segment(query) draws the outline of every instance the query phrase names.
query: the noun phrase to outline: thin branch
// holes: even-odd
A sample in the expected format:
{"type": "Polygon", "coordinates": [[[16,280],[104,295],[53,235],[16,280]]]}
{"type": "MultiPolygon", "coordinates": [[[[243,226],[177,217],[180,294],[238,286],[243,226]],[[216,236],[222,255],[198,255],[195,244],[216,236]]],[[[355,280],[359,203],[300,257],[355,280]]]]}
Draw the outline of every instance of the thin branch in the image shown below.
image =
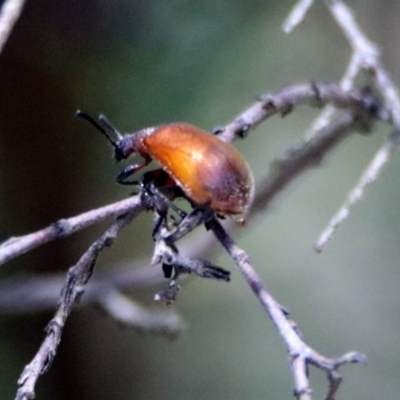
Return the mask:
{"type": "MultiPolygon", "coordinates": [[[[357,76],[362,69],[371,72],[375,79],[376,86],[382,94],[386,107],[390,114],[390,119],[395,128],[395,132],[389,136],[387,140],[378,151],[363,173],[356,185],[350,193],[336,214],[332,217],[315,244],[316,251],[321,252],[337,229],[348,217],[352,208],[362,199],[367,186],[378,178],[381,170],[389,160],[391,155],[399,143],[397,136],[400,135],[400,99],[398,89],[381,61],[379,48],[376,44],[370,41],[362,31],[349,7],[342,0],[326,0],[327,5],[335,20],[341,28],[353,51],[353,55],[347,71],[342,80],[342,88],[344,89],[352,87],[357,76]]],[[[330,109],[315,122],[312,129],[316,130],[321,122],[327,124],[331,114],[330,109]]]]}
{"type": "Polygon", "coordinates": [[[142,208],[141,202],[139,196],[135,196],[112,204],[66,219],[60,219],[49,226],[36,232],[26,235],[18,237],[13,237],[0,244],[0,266],[14,258],[42,245],[54,240],[66,237],[76,232],[92,225],[100,222],[106,218],[120,216],[131,210],[138,208],[142,208]]]}
{"type": "MultiPolygon", "coordinates": [[[[335,215],[331,219],[328,226],[322,233],[315,244],[315,249],[317,252],[321,252],[340,224],[344,222],[348,217],[353,206],[359,202],[363,195],[367,186],[376,181],[380,172],[385,164],[390,160],[390,156],[397,147],[399,143],[394,140],[390,139],[385,142],[384,146],[379,149],[355,186],[348,196],[346,200],[335,215]]],[[[399,136],[398,133],[395,131],[392,135],[396,140],[399,136]]]]}
{"type": "Polygon", "coordinates": [[[6,0],[3,5],[0,11],[0,53],[2,52],[5,45],[13,28],[21,13],[25,2],[25,0],[6,0]]]}
{"type": "MultiPolygon", "coordinates": [[[[400,104],[397,91],[389,75],[380,63],[377,47],[363,35],[346,5],[338,0],[325,0],[355,51],[342,82],[342,89],[337,85],[325,85],[312,83],[292,86],[272,95],[262,96],[258,102],[243,112],[231,123],[219,130],[221,139],[229,141],[245,135],[270,116],[278,113],[285,115],[291,112],[296,105],[304,103],[319,107],[328,103],[347,111],[331,126],[327,126],[297,148],[282,161],[267,182],[266,189],[260,194],[264,205],[301,172],[314,165],[357,125],[368,125],[376,119],[387,120],[400,127],[400,104]],[[381,91],[390,112],[383,108],[372,95],[351,89],[360,65],[374,72],[377,86],[381,91]]],[[[80,300],[101,251],[112,244],[120,230],[133,218],[146,207],[142,198],[135,197],[73,218],[59,221],[45,229],[19,238],[13,238],[0,246],[0,264],[52,240],[66,236],[108,217],[119,217],[106,232],[89,248],[76,265],[70,268],[54,318],[49,323],[46,336],[38,352],[30,364],[26,366],[20,379],[17,400],[26,400],[35,398],[35,386],[39,376],[47,371],[56,353],[66,321],[74,305],[80,300]]],[[[333,399],[342,379],[338,372],[339,366],[350,363],[364,363],[366,358],[361,354],[353,352],[335,359],[324,357],[306,344],[301,337],[295,323],[288,318],[288,313],[270,294],[253,268],[246,253],[237,246],[215,218],[206,222],[232,258],[284,340],[289,354],[295,383],[295,394],[298,399],[305,400],[311,399],[311,390],[307,371],[310,364],[327,372],[329,384],[327,400],[333,399]]],[[[161,317],[148,312],[122,294],[114,285],[102,290],[103,297],[96,297],[97,303],[118,321],[148,330],[176,328],[180,321],[176,315],[171,315],[170,326],[165,319],[165,312],[161,317]]],[[[203,277],[210,274],[226,280],[228,276],[225,271],[201,261],[180,256],[172,242],[180,235],[170,235],[169,241],[159,242],[163,247],[157,260],[170,263],[178,276],[182,272],[194,272],[203,277]]],[[[398,128],[391,137],[385,149],[380,152],[355,190],[354,203],[358,198],[364,187],[376,177],[397,142],[398,128]]],[[[301,0],[297,4],[286,22],[286,29],[291,30],[303,19],[313,1],[301,0]]],[[[19,4],[9,0],[5,4],[19,4]]],[[[3,6],[1,18],[6,14],[3,6]]],[[[99,296],[100,289],[92,295],[99,296]]],[[[0,18],[0,40],[2,35],[0,18]]],[[[13,26],[15,18],[8,26],[13,26]]]]}
{"type": "MultiPolygon", "coordinates": [[[[343,91],[348,91],[354,88],[355,80],[360,70],[362,60],[358,53],[353,53],[347,68],[340,82],[340,86],[343,91]]],[[[330,104],[326,105],[320,114],[311,125],[311,126],[306,134],[306,139],[310,140],[321,130],[328,126],[332,122],[337,108],[330,104]]]]}
{"type": "Polygon", "coordinates": [[[326,5],[331,12],[337,23],[340,27],[353,51],[361,56],[366,68],[368,68],[375,65],[380,53],[378,46],[367,38],[363,33],[350,8],[345,3],[340,0],[325,0],[326,5]]]}
{"type": "MultiPolygon", "coordinates": [[[[329,127],[322,131],[311,141],[305,141],[294,146],[286,152],[286,157],[281,160],[275,162],[269,174],[257,190],[253,205],[247,217],[248,225],[260,211],[264,211],[271,201],[297,177],[310,168],[318,166],[329,153],[357,127],[357,123],[352,115],[348,113],[344,113],[329,127]]],[[[26,276],[19,278],[13,278],[0,283],[0,314],[17,313],[25,313],[50,310],[55,306],[64,280],[64,273],[48,276],[26,276]]],[[[148,260],[138,260],[128,265],[114,265],[110,271],[108,270],[98,273],[91,279],[81,303],[83,305],[95,304],[103,297],[104,293],[110,290],[136,290],[140,288],[153,287],[166,281],[160,270],[159,266],[150,266],[148,260]]],[[[191,259],[197,259],[207,252],[208,256],[215,243],[211,236],[203,234],[195,240],[196,246],[186,243],[181,248],[181,252],[191,259]]],[[[229,223],[229,230],[236,229],[237,224],[229,223]]]]}
{"type": "Polygon", "coordinates": [[[253,205],[253,211],[264,211],[277,194],[281,192],[284,188],[296,178],[310,168],[318,166],[323,161],[324,157],[353,132],[359,124],[352,114],[348,113],[343,113],[329,126],[322,130],[312,140],[306,140],[290,149],[286,153],[286,157],[274,163],[269,174],[260,186],[260,189],[253,205]]]}
{"type": "Polygon", "coordinates": [[[338,108],[343,109],[352,110],[361,116],[365,115],[367,119],[373,118],[374,119],[387,120],[391,117],[387,112],[380,104],[379,100],[371,94],[358,90],[345,91],[341,89],[339,85],[335,83],[329,84],[311,82],[302,84],[292,85],[285,88],[276,93],[264,95],[260,96],[259,101],[247,109],[239,115],[231,122],[223,127],[215,128],[221,139],[227,141],[231,141],[236,137],[242,137],[246,135],[253,129],[268,118],[274,115],[279,114],[285,116],[293,111],[295,107],[301,104],[307,104],[313,107],[320,107],[328,103],[333,104],[338,108]]]}
{"type": "Polygon", "coordinates": [[[63,287],[61,298],[56,312],[46,329],[46,336],[39,350],[29,365],[27,365],[18,381],[19,388],[16,396],[16,400],[30,400],[35,398],[35,386],[39,376],[47,372],[55,356],[67,318],[72,310],[73,306],[78,303],[85,289],[87,283],[92,273],[99,255],[104,248],[112,245],[116,238],[119,231],[124,228],[127,224],[140,211],[137,209],[132,212],[116,220],[111,226],[98,240],[93,243],[80,259],[77,264],[69,269],[67,278],[63,287]]]}
{"type": "Polygon", "coordinates": [[[376,84],[385,99],[386,105],[391,111],[394,124],[396,129],[400,130],[400,100],[398,90],[390,75],[382,63],[380,57],[380,51],[377,45],[368,39],[359,26],[350,8],[345,3],[340,0],[326,0],[326,3],[333,16],[345,35],[352,49],[356,53],[362,58],[363,66],[366,70],[371,71],[375,79],[376,84]]]}
{"type": "Polygon", "coordinates": [[[119,323],[126,326],[149,333],[167,336],[171,338],[176,338],[182,332],[183,326],[183,322],[176,312],[170,309],[162,310],[150,310],[138,304],[117,290],[110,290],[101,297],[98,304],[106,313],[119,323]]]}
{"type": "MultiPolygon", "coordinates": [[[[243,112],[230,123],[224,127],[219,129],[219,136],[221,140],[232,141],[235,137],[244,135],[270,117],[277,114],[286,115],[292,111],[297,105],[306,104],[316,107],[329,103],[335,104],[339,108],[351,110],[355,112],[359,120],[367,123],[375,119],[387,120],[389,116],[387,112],[373,95],[357,90],[345,92],[336,84],[306,83],[289,86],[276,93],[261,96],[259,100],[243,112]]],[[[24,236],[11,238],[0,245],[0,265],[18,256],[53,240],[65,237],[110,217],[116,217],[136,208],[144,209],[142,201],[138,195],[107,206],[96,209],[68,219],[62,219],[39,231],[24,236]]]]}
{"type": "MultiPolygon", "coordinates": [[[[269,174],[257,190],[253,205],[247,217],[248,225],[260,211],[264,211],[273,199],[291,183],[298,176],[313,167],[317,167],[328,154],[342,141],[352,133],[358,124],[351,113],[344,113],[330,126],[323,130],[310,141],[305,141],[294,146],[286,152],[286,157],[274,163],[269,174]]],[[[9,279],[0,285],[0,314],[42,311],[52,309],[58,299],[63,280],[64,273],[53,276],[35,276],[9,279]]],[[[153,287],[166,281],[158,267],[150,266],[148,260],[139,260],[130,265],[113,266],[111,271],[97,273],[91,280],[87,288],[81,303],[82,305],[97,304],[108,290],[136,290],[140,288],[153,287]]],[[[201,237],[195,239],[196,246],[186,243],[180,250],[190,259],[197,259],[207,252],[208,258],[215,243],[211,236],[202,234],[201,237]]],[[[234,230],[237,225],[230,222],[229,229],[234,230]]]]}
{"type": "MultiPolygon", "coordinates": [[[[361,199],[368,184],[376,180],[382,168],[389,160],[391,154],[399,141],[395,136],[400,134],[400,99],[399,92],[389,73],[381,62],[380,48],[364,34],[356,20],[350,8],[341,0],[323,0],[348,41],[353,53],[348,66],[340,82],[340,87],[345,91],[353,89],[357,77],[363,71],[370,72],[374,78],[376,87],[382,95],[387,109],[390,115],[389,120],[394,126],[397,133],[391,135],[378,151],[368,167],[337,213],[332,217],[315,245],[315,249],[320,252],[333,235],[336,230],[348,217],[351,209],[361,199]]],[[[335,105],[329,104],[324,109],[319,116],[312,124],[306,136],[306,140],[312,140],[317,133],[329,125],[334,117],[336,109],[335,105]]],[[[291,32],[303,19],[308,8],[304,8],[303,16],[286,32],[291,32]]],[[[302,2],[299,2],[296,7],[302,8],[302,2]]]]}
{"type": "MultiPolygon", "coordinates": [[[[25,400],[34,398],[34,390],[37,380],[48,368],[56,352],[66,320],[73,306],[82,295],[99,253],[106,245],[110,245],[118,232],[127,222],[143,210],[152,206],[146,203],[146,196],[136,196],[124,201],[68,219],[61,220],[47,228],[32,234],[10,240],[0,246],[0,261],[4,262],[16,256],[50,241],[70,234],[110,216],[118,218],[109,231],[96,241],[82,257],[78,264],[70,269],[67,281],[64,285],[62,297],[55,316],[49,325],[46,337],[35,358],[25,369],[19,381],[20,388],[17,395],[17,400],[25,400]]],[[[285,174],[278,174],[281,182],[282,178],[288,182],[296,175],[286,172],[294,159],[299,171],[303,170],[320,159],[321,155],[329,151],[342,135],[341,130],[346,131],[356,123],[367,126],[376,119],[389,119],[388,114],[375,97],[368,93],[356,90],[345,92],[336,84],[327,84],[307,83],[288,87],[275,94],[261,96],[258,102],[243,112],[232,122],[220,130],[221,139],[232,140],[237,136],[242,136],[269,117],[276,114],[288,115],[296,105],[306,103],[317,107],[330,102],[341,108],[348,110],[347,117],[336,130],[335,134],[321,135],[321,141],[309,142],[292,152],[291,161],[283,162],[285,174]]],[[[186,228],[183,223],[180,229],[169,235],[169,244],[165,242],[163,254],[154,260],[172,266],[176,277],[182,273],[193,272],[203,277],[211,277],[215,279],[229,280],[229,273],[204,261],[181,257],[171,243],[191,230],[200,220],[186,228]]],[[[117,320],[137,326],[138,310],[135,304],[129,302],[117,289],[109,289],[102,298],[107,299],[102,301],[97,298],[97,303],[117,320]]],[[[301,376],[300,369],[296,368],[296,392],[302,400],[308,392],[308,384],[304,384],[306,376],[301,376]]],[[[168,302],[173,300],[179,288],[174,279],[165,290],[157,295],[168,302]]],[[[150,326],[154,328],[154,320],[142,319],[142,328],[150,326]]],[[[284,185],[274,190],[274,194],[278,193],[284,185]]],[[[302,370],[304,375],[306,370],[304,360],[302,370]]],[[[276,324],[277,316],[272,317],[276,324]]]]}
{"type": "Polygon", "coordinates": [[[310,7],[314,4],[314,0],[299,0],[295,5],[284,22],[282,26],[283,31],[287,34],[292,32],[304,19],[310,7]]]}
{"type": "Polygon", "coordinates": [[[326,357],[318,353],[304,342],[295,323],[288,318],[288,312],[274,298],[270,293],[251,264],[250,260],[246,252],[238,247],[226,232],[218,221],[215,218],[208,223],[211,229],[217,238],[226,250],[246,280],[255,295],[274,324],[285,343],[290,359],[295,385],[295,395],[298,400],[307,400],[311,399],[311,388],[308,376],[308,365],[312,365],[326,372],[327,374],[329,385],[327,400],[333,400],[342,379],[337,369],[342,365],[352,363],[366,363],[366,356],[357,352],[351,352],[334,359],[326,357]]]}

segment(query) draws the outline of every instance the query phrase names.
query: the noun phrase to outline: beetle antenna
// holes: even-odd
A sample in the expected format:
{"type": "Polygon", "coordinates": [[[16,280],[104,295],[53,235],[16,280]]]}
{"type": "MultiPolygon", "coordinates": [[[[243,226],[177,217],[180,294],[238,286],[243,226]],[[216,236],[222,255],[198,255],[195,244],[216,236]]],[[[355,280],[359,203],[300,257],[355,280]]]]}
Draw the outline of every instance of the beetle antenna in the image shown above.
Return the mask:
{"type": "Polygon", "coordinates": [[[103,125],[107,127],[109,131],[113,132],[113,133],[118,139],[119,142],[123,137],[116,127],[115,127],[109,119],[104,114],[100,114],[99,116],[99,120],[103,125]]]}
{"type": "Polygon", "coordinates": [[[102,133],[114,148],[115,150],[119,150],[118,142],[123,136],[116,130],[110,122],[104,115],[100,115],[99,117],[99,121],[103,123],[106,127],[106,128],[110,130],[117,136],[118,140],[118,141],[115,141],[108,133],[106,129],[101,125],[90,115],[86,113],[79,110],[76,112],[76,116],[86,120],[102,133]]]}

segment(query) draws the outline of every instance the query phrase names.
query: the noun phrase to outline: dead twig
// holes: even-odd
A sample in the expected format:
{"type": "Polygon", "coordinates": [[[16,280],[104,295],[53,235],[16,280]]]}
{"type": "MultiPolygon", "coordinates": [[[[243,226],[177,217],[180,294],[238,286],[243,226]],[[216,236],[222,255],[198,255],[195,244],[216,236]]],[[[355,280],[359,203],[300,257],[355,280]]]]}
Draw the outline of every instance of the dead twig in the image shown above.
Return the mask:
{"type": "Polygon", "coordinates": [[[312,365],[326,372],[327,374],[329,385],[327,400],[333,400],[336,392],[342,379],[338,371],[339,367],[345,364],[354,363],[366,363],[366,358],[363,354],[356,352],[351,352],[337,358],[328,358],[320,354],[305,343],[300,334],[297,326],[293,321],[289,319],[288,311],[277,302],[268,290],[253,267],[246,252],[238,247],[216,219],[212,219],[209,223],[211,229],[217,238],[226,250],[246,280],[255,295],[274,324],[285,343],[290,359],[295,386],[295,395],[298,400],[306,400],[311,399],[311,388],[308,375],[308,366],[312,365]]]}
{"type": "MultiPolygon", "coordinates": [[[[331,0],[326,2],[334,18],[342,30],[353,50],[353,58],[356,58],[358,63],[358,73],[363,69],[372,74],[377,88],[381,93],[395,129],[393,133],[389,135],[386,141],[376,153],[372,160],[366,168],[360,178],[339,209],[330,220],[327,227],[323,231],[315,243],[315,248],[317,252],[321,252],[336,230],[348,217],[353,206],[355,206],[362,198],[368,185],[377,180],[382,169],[390,159],[391,154],[398,147],[400,131],[400,99],[398,89],[381,61],[380,55],[380,51],[377,45],[370,41],[363,32],[355,19],[353,14],[349,7],[343,2],[339,0],[331,0]]],[[[358,74],[353,72],[353,81],[358,74]]]]}
{"type": "MultiPolygon", "coordinates": [[[[221,140],[231,141],[238,137],[246,134],[268,118],[276,114],[287,115],[297,106],[301,104],[307,104],[314,107],[320,107],[324,104],[331,103],[342,109],[351,110],[359,123],[369,124],[376,120],[387,120],[389,116],[385,108],[381,106],[379,100],[371,94],[359,90],[355,90],[347,92],[342,90],[338,84],[306,83],[288,86],[276,93],[260,96],[259,100],[248,108],[227,125],[216,129],[221,140]]],[[[110,217],[115,217],[135,208],[144,209],[139,196],[135,196],[116,203],[96,209],[68,219],[62,219],[41,230],[27,235],[11,238],[0,245],[0,265],[18,256],[53,240],[65,237],[110,217]]]]}
{"type": "MultiPolygon", "coordinates": [[[[389,115],[389,120],[395,129],[394,133],[390,134],[385,142],[377,152],[350,193],[339,209],[331,219],[315,244],[316,251],[321,252],[336,230],[348,217],[353,206],[357,204],[364,195],[366,187],[377,179],[383,167],[389,160],[399,141],[397,137],[400,133],[400,98],[398,89],[381,61],[380,48],[366,36],[359,25],[351,9],[341,0],[324,0],[325,4],[346,38],[352,50],[352,55],[348,66],[340,82],[340,87],[345,91],[353,89],[355,85],[355,80],[361,73],[366,72],[372,76],[377,90],[382,96],[386,108],[389,115]]],[[[322,129],[330,125],[334,117],[336,109],[336,105],[328,104],[311,126],[306,138],[310,140],[322,129]]],[[[303,19],[313,2],[299,1],[284,25],[284,31],[289,34],[303,19]]]]}
{"type": "Polygon", "coordinates": [[[7,41],[12,30],[22,11],[25,1],[26,0],[6,0],[3,4],[0,11],[0,53],[1,53],[7,41]]]}
{"type": "MultiPolygon", "coordinates": [[[[323,132],[312,141],[307,141],[293,149],[280,164],[266,186],[270,191],[261,191],[256,204],[267,203],[289,183],[297,174],[318,163],[350,130],[360,126],[364,128],[377,119],[389,119],[388,114],[372,94],[355,90],[346,93],[337,85],[309,83],[290,86],[274,94],[261,96],[258,102],[246,110],[227,126],[219,129],[221,138],[228,140],[244,135],[267,118],[275,114],[287,115],[297,105],[305,103],[317,107],[330,102],[346,111],[331,128],[323,132]]],[[[34,389],[39,376],[47,371],[56,353],[67,317],[82,295],[101,250],[112,243],[120,230],[141,211],[154,205],[146,204],[146,196],[138,196],[68,219],[62,220],[41,231],[8,241],[0,247],[0,260],[4,262],[51,240],[65,236],[110,216],[118,218],[108,231],[88,249],[77,264],[70,269],[55,316],[49,324],[44,342],[33,360],[25,369],[19,381],[18,400],[34,399],[34,389]]],[[[260,300],[282,336],[292,357],[296,391],[298,398],[305,399],[309,392],[309,383],[305,372],[309,363],[326,370],[337,388],[339,379],[333,379],[337,372],[338,361],[323,357],[301,342],[300,335],[295,339],[290,339],[295,331],[293,322],[289,321],[285,312],[266,290],[243,254],[219,230],[218,224],[215,220],[210,226],[215,234],[226,244],[230,242],[228,250],[260,300]],[[307,348],[306,353],[297,353],[298,348],[307,348]]],[[[163,263],[165,273],[173,274],[171,283],[157,295],[157,299],[170,302],[175,299],[179,287],[177,280],[182,273],[194,273],[200,276],[224,280],[229,280],[229,273],[204,261],[181,256],[173,243],[203,221],[208,221],[210,216],[203,220],[195,213],[186,225],[182,223],[176,231],[158,238],[152,263],[163,263]]],[[[180,321],[176,315],[156,315],[141,308],[121,293],[117,283],[88,293],[93,303],[98,305],[120,322],[143,329],[173,334],[177,332],[180,321]]],[[[348,357],[355,362],[361,362],[362,356],[348,357]]]]}
{"type": "Polygon", "coordinates": [[[36,232],[26,235],[18,237],[13,237],[0,244],[0,265],[5,263],[16,257],[42,245],[54,240],[66,237],[80,230],[90,226],[103,220],[110,217],[117,217],[135,209],[143,209],[138,195],[112,204],[66,219],[60,219],[49,226],[36,232]]]}
{"type": "Polygon", "coordinates": [[[98,257],[100,253],[105,247],[109,247],[115,240],[119,231],[124,228],[131,219],[137,214],[138,209],[121,218],[117,219],[105,233],[97,240],[93,243],[80,259],[77,264],[70,268],[62,291],[61,298],[54,316],[46,328],[46,336],[36,355],[31,362],[27,365],[18,381],[19,388],[16,396],[16,400],[29,400],[35,398],[35,386],[39,376],[45,373],[51,365],[56,353],[66,321],[74,305],[78,303],[85,289],[87,283],[91,276],[98,257]]]}

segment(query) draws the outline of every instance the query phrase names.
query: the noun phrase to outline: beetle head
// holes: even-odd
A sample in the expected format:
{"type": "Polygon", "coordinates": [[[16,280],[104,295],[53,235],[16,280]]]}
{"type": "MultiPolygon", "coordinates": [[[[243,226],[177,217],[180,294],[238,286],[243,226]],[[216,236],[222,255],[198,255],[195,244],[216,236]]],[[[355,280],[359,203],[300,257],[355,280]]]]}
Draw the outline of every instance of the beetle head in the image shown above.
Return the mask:
{"type": "Polygon", "coordinates": [[[96,121],[93,117],[86,113],[79,110],[78,110],[75,115],[86,120],[99,130],[103,134],[114,149],[114,159],[118,162],[122,160],[127,158],[132,152],[132,150],[128,155],[126,149],[126,141],[124,137],[116,128],[104,114],[100,114],[98,118],[99,122],[96,121]]]}

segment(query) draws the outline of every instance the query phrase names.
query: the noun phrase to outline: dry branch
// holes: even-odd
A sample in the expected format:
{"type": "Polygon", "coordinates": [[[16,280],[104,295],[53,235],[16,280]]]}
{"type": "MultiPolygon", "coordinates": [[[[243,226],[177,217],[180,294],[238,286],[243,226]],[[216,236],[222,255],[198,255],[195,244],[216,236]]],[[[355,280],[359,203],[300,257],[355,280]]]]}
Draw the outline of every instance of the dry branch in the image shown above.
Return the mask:
{"type": "MultiPolygon", "coordinates": [[[[378,49],[362,32],[348,7],[341,0],[326,0],[326,4],[348,40],[354,52],[340,85],[309,83],[290,86],[277,93],[263,96],[226,126],[215,130],[222,140],[231,141],[237,137],[243,137],[269,117],[276,114],[287,115],[297,106],[304,103],[318,107],[329,104],[313,127],[313,134],[307,136],[304,142],[292,149],[284,159],[277,163],[256,198],[253,212],[265,208],[274,197],[295,178],[310,167],[317,165],[331,150],[353,130],[370,128],[371,124],[377,120],[384,120],[394,125],[395,130],[373,161],[339,213],[333,220],[328,233],[320,245],[324,244],[338,224],[347,216],[350,208],[361,196],[366,185],[375,179],[397,144],[400,125],[400,102],[397,89],[381,62],[378,49]],[[378,89],[385,106],[372,94],[354,89],[354,81],[361,70],[372,72],[378,89]],[[336,117],[336,109],[344,110],[336,117]]],[[[109,229],[88,248],[76,265],[70,268],[55,315],[48,325],[45,339],[31,363],[26,366],[18,382],[19,386],[16,400],[34,399],[37,379],[48,370],[56,354],[67,318],[84,293],[100,252],[113,243],[121,229],[146,208],[152,208],[140,195],[120,202],[67,219],[63,219],[40,231],[20,237],[10,239],[0,246],[0,264],[53,240],[64,237],[109,217],[116,219],[109,229]]],[[[329,384],[326,400],[333,400],[342,379],[337,369],[344,364],[365,362],[365,357],[361,353],[352,352],[335,359],[323,356],[307,345],[300,335],[296,324],[289,318],[288,313],[271,295],[254,269],[247,254],[234,243],[226,231],[214,216],[207,216],[207,225],[229,254],[274,324],[283,340],[289,353],[295,388],[295,396],[302,400],[311,399],[311,387],[308,375],[308,367],[312,365],[326,372],[329,384]]],[[[144,280],[137,279],[124,280],[125,269],[120,271],[122,278],[106,282],[101,276],[94,280],[92,288],[86,291],[86,302],[99,305],[118,321],[148,331],[176,334],[181,323],[179,317],[172,312],[154,313],[146,310],[121,293],[121,289],[131,288],[139,282],[153,283],[160,280],[160,274],[152,281],[149,277],[154,269],[147,269],[144,280]]],[[[182,273],[196,273],[201,276],[227,280],[226,271],[191,257],[182,257],[174,242],[205,220],[191,220],[185,228],[157,239],[153,261],[174,266],[174,276],[166,292],[158,296],[173,301],[178,286],[176,281],[182,273]]],[[[8,0],[3,5],[0,18],[0,53],[25,2],[8,0]]],[[[296,5],[285,23],[285,32],[292,31],[304,18],[313,1],[301,0],[296,5]]],[[[52,288],[60,284],[60,276],[45,278],[34,287],[28,281],[13,283],[19,289],[28,285],[33,294],[41,291],[40,286],[52,280],[52,288]]],[[[45,299],[32,295],[32,308],[48,307],[56,298],[52,290],[45,299]]],[[[13,306],[12,300],[0,295],[0,312],[5,303],[13,306]]]]}
{"type": "Polygon", "coordinates": [[[390,159],[391,154],[398,147],[400,131],[400,100],[398,89],[385,68],[380,59],[380,52],[378,46],[369,40],[362,31],[348,6],[343,2],[339,0],[326,1],[333,16],[345,35],[353,51],[354,66],[348,76],[349,86],[353,83],[358,74],[363,70],[368,71],[373,76],[377,88],[381,93],[390,116],[391,121],[395,129],[393,133],[389,135],[386,141],[377,152],[368,166],[367,166],[362,175],[339,209],[330,220],[327,226],[321,234],[315,245],[316,251],[321,252],[336,230],[348,217],[352,207],[361,200],[368,185],[377,180],[382,169],[390,159]]]}
{"type": "Polygon", "coordinates": [[[26,0],[6,0],[3,4],[0,11],[0,53],[1,53],[7,41],[12,30],[22,11],[25,1],[26,0]]]}
{"type": "MultiPolygon", "coordinates": [[[[361,29],[350,8],[342,0],[325,0],[325,4],[345,36],[352,50],[352,55],[348,66],[340,82],[340,87],[345,91],[351,90],[355,85],[356,78],[363,72],[367,72],[373,77],[376,88],[382,97],[389,114],[389,119],[396,131],[389,135],[386,141],[378,151],[340,208],[331,219],[315,244],[315,249],[320,253],[336,230],[348,217],[352,208],[363,197],[366,187],[377,179],[384,165],[390,160],[390,156],[400,142],[397,137],[400,133],[400,98],[398,89],[381,61],[379,47],[368,38],[361,29]]],[[[306,137],[310,140],[322,129],[328,126],[334,118],[336,107],[330,103],[322,112],[312,125],[306,137]]],[[[283,27],[285,32],[289,33],[304,19],[307,12],[312,4],[305,1],[299,1],[283,27]]]]}
{"type": "MultiPolygon", "coordinates": [[[[324,104],[331,103],[340,108],[352,111],[355,117],[353,127],[357,124],[365,126],[372,123],[376,120],[387,120],[389,116],[388,112],[380,104],[379,100],[371,94],[360,90],[344,91],[336,84],[307,83],[288,86],[277,93],[262,95],[257,102],[244,111],[231,122],[225,126],[216,129],[221,140],[231,141],[238,137],[243,137],[265,120],[274,115],[286,115],[293,111],[296,106],[304,104],[319,108],[324,104]]],[[[39,231],[19,237],[13,237],[0,245],[0,265],[16,257],[51,241],[65,237],[101,221],[107,218],[119,216],[135,208],[144,209],[139,196],[135,196],[67,219],[62,219],[39,231]]]]}
{"type": "Polygon", "coordinates": [[[329,386],[327,400],[333,400],[342,378],[338,372],[338,368],[342,365],[352,363],[366,363],[366,358],[363,354],[356,352],[350,352],[336,359],[330,359],[320,354],[306,344],[300,334],[296,324],[288,318],[288,311],[279,304],[267,289],[253,267],[246,252],[239,248],[228,235],[217,220],[213,219],[210,223],[211,228],[217,238],[226,250],[246,280],[255,295],[269,316],[285,343],[290,359],[295,386],[294,395],[300,400],[306,400],[311,398],[310,395],[312,391],[309,381],[308,372],[308,366],[312,365],[326,372],[328,376],[329,386]]]}
{"type": "Polygon", "coordinates": [[[91,276],[98,257],[100,253],[105,247],[109,247],[115,240],[119,231],[124,228],[131,219],[137,214],[138,210],[135,210],[116,220],[106,232],[95,242],[90,247],[83,255],[76,265],[70,268],[61,294],[61,298],[54,316],[46,328],[46,336],[39,350],[32,361],[27,365],[18,381],[19,387],[15,400],[27,400],[35,398],[35,386],[39,376],[43,374],[49,369],[56,354],[61,338],[62,332],[68,317],[73,307],[80,299],[84,292],[87,283],[91,276]]]}
{"type": "MultiPolygon", "coordinates": [[[[266,204],[300,173],[312,166],[317,165],[328,152],[353,129],[369,127],[375,120],[387,120],[390,116],[372,94],[356,90],[345,92],[336,84],[307,83],[288,87],[276,93],[261,96],[257,102],[224,127],[218,129],[221,139],[232,140],[236,137],[242,137],[272,115],[288,115],[297,105],[306,104],[317,107],[330,102],[346,111],[337,121],[310,141],[306,141],[292,149],[273,171],[264,189],[257,196],[255,207],[266,204]]],[[[34,399],[34,389],[39,376],[48,369],[56,353],[64,325],[73,307],[82,295],[100,252],[113,242],[118,232],[136,215],[152,205],[147,203],[149,196],[139,195],[126,200],[68,219],[62,220],[41,231],[8,241],[0,247],[0,258],[3,262],[52,240],[66,236],[108,217],[113,217],[117,220],[108,231],[90,247],[77,264],[70,269],[55,316],[48,326],[46,338],[33,360],[25,369],[19,381],[18,400],[34,399]]],[[[252,267],[246,254],[235,245],[216,220],[212,219],[208,225],[227,250],[272,320],[283,338],[291,358],[296,394],[299,399],[309,398],[310,386],[306,372],[308,365],[314,365],[326,371],[330,385],[329,392],[335,393],[341,378],[337,371],[338,367],[344,363],[364,361],[364,357],[356,352],[337,359],[329,359],[316,352],[301,339],[294,322],[288,319],[287,313],[269,293],[252,267]]],[[[103,287],[104,280],[94,285],[94,289],[88,291],[87,301],[99,305],[118,321],[138,328],[172,334],[177,332],[181,320],[174,314],[159,314],[149,313],[121,293],[121,285],[115,282],[103,287]]],[[[179,286],[176,281],[182,273],[194,272],[200,276],[226,280],[228,275],[224,270],[194,258],[181,256],[173,243],[205,220],[194,213],[186,226],[182,223],[175,232],[157,240],[153,262],[172,265],[175,273],[170,284],[157,297],[168,302],[174,301],[179,286]]],[[[213,217],[208,215],[207,220],[213,217]]]]}

